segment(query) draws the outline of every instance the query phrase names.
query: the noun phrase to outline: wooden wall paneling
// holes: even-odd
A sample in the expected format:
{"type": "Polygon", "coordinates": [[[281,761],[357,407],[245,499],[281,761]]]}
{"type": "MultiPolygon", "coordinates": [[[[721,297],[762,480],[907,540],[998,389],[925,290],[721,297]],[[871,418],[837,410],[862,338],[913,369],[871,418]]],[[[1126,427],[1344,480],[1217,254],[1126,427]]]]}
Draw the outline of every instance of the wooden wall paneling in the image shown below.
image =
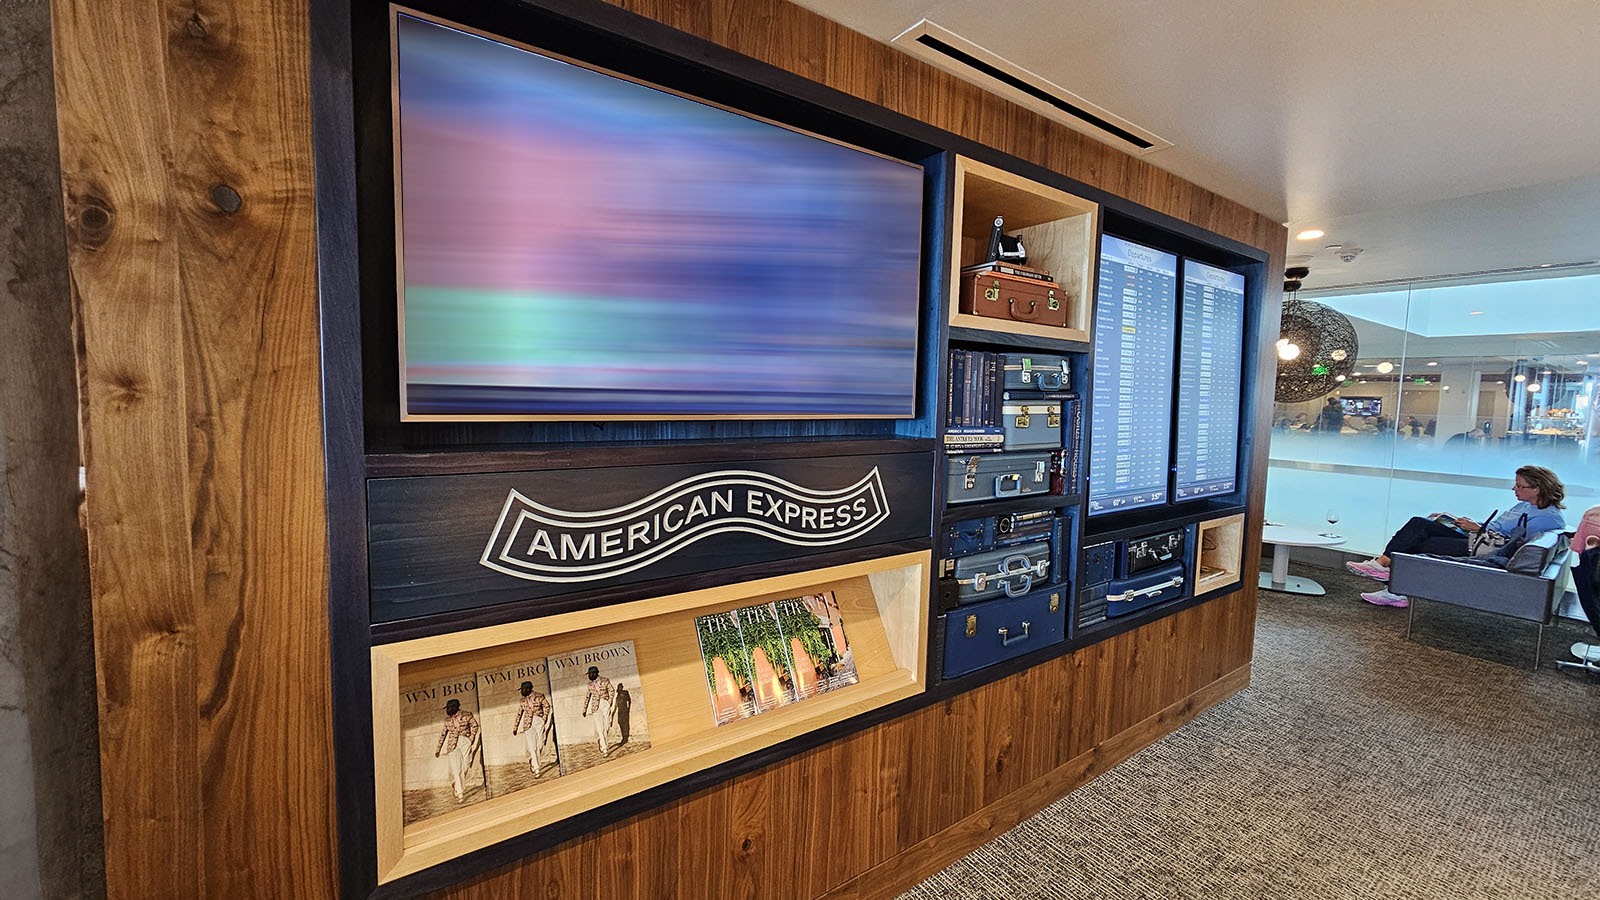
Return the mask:
{"type": "Polygon", "coordinates": [[[108,891],[113,896],[330,896],[334,877],[325,534],[323,519],[305,9],[281,0],[247,0],[226,5],[54,3],[58,116],[74,295],[81,316],[88,519],[101,711],[108,891]]]}
{"type": "MultiPolygon", "coordinates": [[[[108,881],[112,896],[331,896],[337,876],[333,834],[325,543],[320,438],[305,4],[276,0],[182,7],[152,2],[101,5],[65,0],[54,5],[58,110],[75,304],[80,308],[92,567],[101,709],[108,881]]],[[[761,856],[773,879],[815,877],[817,887],[855,876],[818,843],[795,844],[793,858],[770,852],[781,809],[798,814],[775,797],[799,780],[819,799],[807,808],[845,815],[865,797],[874,814],[869,844],[846,855],[849,865],[893,865],[889,847],[918,848],[984,813],[986,723],[1001,721],[1021,685],[1059,681],[1069,761],[1159,734],[1112,730],[1165,695],[1128,671],[1137,631],[1080,651],[1046,675],[1026,673],[745,777],[738,791],[771,791],[761,856]],[[838,748],[869,749],[873,765],[856,774],[838,748]]],[[[631,0],[617,4],[1272,253],[1271,271],[1283,266],[1282,226],[780,0],[724,0],[693,4],[631,0]]],[[[444,896],[560,895],[619,896],[727,895],[736,835],[758,807],[737,814],[730,786],[704,792],[445,892],[444,896]]],[[[1173,617],[1164,631],[1184,643],[1199,628],[1218,638],[1192,655],[1167,652],[1175,666],[1214,676],[1202,690],[1233,690],[1249,655],[1256,592],[1250,587],[1173,617]]],[[[1258,568],[1268,415],[1257,426],[1244,571],[1258,568]]],[[[1268,355],[1255,388],[1269,407],[1273,374],[1268,355]]],[[[1010,753],[1008,766],[1029,774],[1044,762],[1010,753]]],[[[822,841],[841,837],[828,818],[809,831],[822,841]]],[[[1028,781],[998,802],[1035,793],[1028,781]]],[[[1269,288],[1269,320],[1276,321],[1278,292],[1269,288]]],[[[997,769],[996,789],[1013,776],[997,769]]]]}

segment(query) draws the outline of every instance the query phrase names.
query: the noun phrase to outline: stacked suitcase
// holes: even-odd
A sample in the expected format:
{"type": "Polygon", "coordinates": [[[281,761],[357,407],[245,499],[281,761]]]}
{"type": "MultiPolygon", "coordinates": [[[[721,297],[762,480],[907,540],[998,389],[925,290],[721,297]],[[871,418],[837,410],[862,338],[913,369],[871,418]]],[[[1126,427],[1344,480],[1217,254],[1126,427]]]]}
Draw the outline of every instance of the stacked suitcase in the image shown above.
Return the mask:
{"type": "MultiPolygon", "coordinates": [[[[944,622],[943,678],[955,677],[1066,640],[1069,593],[1066,583],[1070,523],[1056,508],[978,517],[948,525],[943,536],[939,601],[944,622]]],[[[947,451],[946,504],[955,505],[1062,492],[1076,466],[1078,400],[1071,391],[1069,361],[1063,356],[957,350],[952,353],[947,451]]]]}

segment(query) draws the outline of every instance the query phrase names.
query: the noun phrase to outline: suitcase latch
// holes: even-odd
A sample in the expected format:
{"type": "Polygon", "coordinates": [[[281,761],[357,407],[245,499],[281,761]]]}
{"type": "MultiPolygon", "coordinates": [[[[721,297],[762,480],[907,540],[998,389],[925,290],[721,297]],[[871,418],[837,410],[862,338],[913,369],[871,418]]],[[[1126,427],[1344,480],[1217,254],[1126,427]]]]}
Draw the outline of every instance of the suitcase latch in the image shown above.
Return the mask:
{"type": "Polygon", "coordinates": [[[1048,294],[1047,308],[1052,311],[1059,310],[1060,304],[1055,294],[1054,290],[1050,290],[1048,294]]]}
{"type": "Polygon", "coordinates": [[[993,285],[985,290],[985,299],[992,301],[998,301],[1000,298],[999,282],[994,282],[993,285]]]}
{"type": "Polygon", "coordinates": [[[1055,613],[1059,610],[1060,604],[1060,593],[1053,593],[1051,595],[1048,609],[1050,613],[1055,613]]]}
{"type": "Polygon", "coordinates": [[[1030,415],[1025,411],[1015,416],[1015,427],[1019,429],[1026,429],[1030,427],[1030,415]]]}
{"type": "Polygon", "coordinates": [[[977,632],[977,615],[970,615],[966,617],[965,632],[965,636],[969,638],[974,637],[977,632]]]}
{"type": "Polygon", "coordinates": [[[1052,411],[1047,417],[1047,427],[1052,429],[1061,427],[1061,418],[1059,412],[1052,411]]]}
{"type": "Polygon", "coordinates": [[[1040,461],[1035,464],[1035,470],[1034,479],[1035,483],[1044,483],[1047,478],[1047,471],[1048,461],[1040,461]]]}
{"type": "Polygon", "coordinates": [[[972,490],[976,488],[976,479],[980,458],[976,456],[972,456],[967,459],[965,466],[965,489],[972,490]]]}

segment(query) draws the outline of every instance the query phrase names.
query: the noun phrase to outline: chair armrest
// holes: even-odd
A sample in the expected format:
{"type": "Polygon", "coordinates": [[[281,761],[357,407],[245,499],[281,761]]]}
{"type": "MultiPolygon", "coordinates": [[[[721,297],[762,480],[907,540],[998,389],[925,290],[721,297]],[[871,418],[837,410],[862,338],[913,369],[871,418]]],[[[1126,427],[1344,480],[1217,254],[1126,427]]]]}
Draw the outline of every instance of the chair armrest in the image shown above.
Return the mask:
{"type": "Polygon", "coordinates": [[[1393,554],[1389,590],[1399,594],[1539,622],[1550,622],[1555,596],[1555,577],[1517,574],[1447,558],[1433,558],[1408,554],[1393,554]]]}

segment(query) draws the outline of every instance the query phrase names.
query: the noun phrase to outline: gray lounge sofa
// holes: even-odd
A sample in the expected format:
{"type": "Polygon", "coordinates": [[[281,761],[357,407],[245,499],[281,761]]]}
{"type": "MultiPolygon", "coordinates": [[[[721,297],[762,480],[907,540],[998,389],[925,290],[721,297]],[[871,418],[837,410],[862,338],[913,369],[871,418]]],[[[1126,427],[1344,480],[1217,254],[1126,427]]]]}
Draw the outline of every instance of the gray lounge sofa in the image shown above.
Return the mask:
{"type": "Polygon", "coordinates": [[[1465,607],[1539,624],[1539,645],[1535,648],[1533,668],[1538,668],[1545,626],[1553,621],[1561,576],[1568,563],[1570,535],[1552,531],[1531,538],[1513,553],[1505,570],[1456,558],[1398,553],[1392,557],[1389,590],[1412,599],[1406,635],[1409,640],[1417,599],[1465,607]]]}

